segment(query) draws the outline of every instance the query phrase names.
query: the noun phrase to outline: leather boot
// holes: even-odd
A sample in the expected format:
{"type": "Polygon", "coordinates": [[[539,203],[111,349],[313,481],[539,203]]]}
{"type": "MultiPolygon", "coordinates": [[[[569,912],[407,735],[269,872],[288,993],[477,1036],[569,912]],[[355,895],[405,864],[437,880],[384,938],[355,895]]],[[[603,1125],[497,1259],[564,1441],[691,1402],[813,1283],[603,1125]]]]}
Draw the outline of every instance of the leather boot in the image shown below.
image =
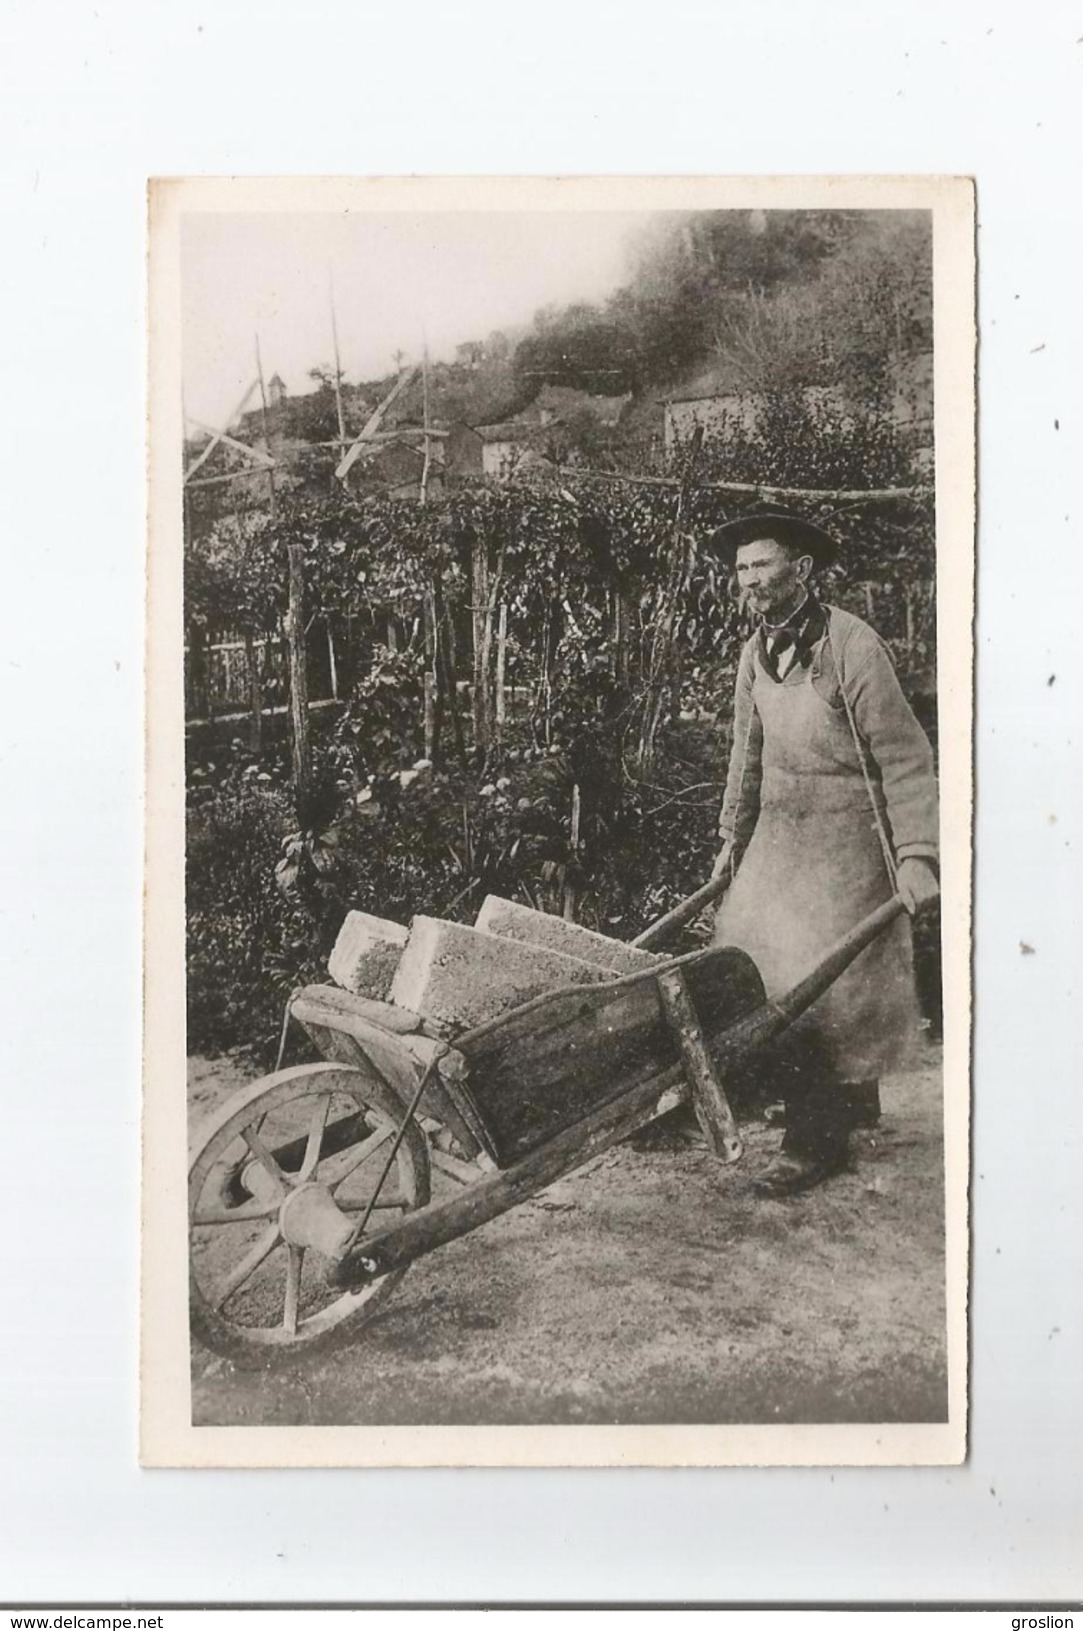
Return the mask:
{"type": "Polygon", "coordinates": [[[768,1197],[784,1196],[805,1190],[846,1169],[850,1163],[850,1132],[854,1124],[854,1111],[850,1097],[841,1084],[829,1080],[793,1081],[786,1097],[786,1129],[779,1153],[754,1183],[757,1192],[768,1197]]]}

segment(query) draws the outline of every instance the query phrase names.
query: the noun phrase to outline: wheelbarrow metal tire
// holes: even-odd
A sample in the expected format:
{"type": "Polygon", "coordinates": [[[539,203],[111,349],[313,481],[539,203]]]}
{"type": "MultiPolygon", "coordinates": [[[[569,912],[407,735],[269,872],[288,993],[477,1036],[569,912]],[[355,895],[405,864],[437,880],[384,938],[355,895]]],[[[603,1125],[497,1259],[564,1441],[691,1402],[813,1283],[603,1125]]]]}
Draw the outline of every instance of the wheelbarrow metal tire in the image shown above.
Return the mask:
{"type": "MultiPolygon", "coordinates": [[[[346,1213],[360,1213],[381,1170],[407,1109],[391,1086],[373,1072],[327,1062],[293,1067],[264,1077],[237,1092],[194,1133],[189,1171],[189,1270],[191,1333],[201,1344],[243,1366],[260,1366],[296,1354],[326,1351],[344,1342],[385,1305],[407,1270],[399,1269],[354,1293],[331,1288],[314,1253],[288,1244],[279,1227],[280,1202],[302,1183],[323,1184],[346,1213]],[[343,1146],[342,1128],[357,1114],[357,1136],[343,1146]],[[329,1125],[338,1129],[338,1137],[324,1137],[329,1125]],[[290,1163],[279,1165],[279,1159],[289,1150],[290,1163]],[[305,1154],[296,1168],[299,1142],[305,1154]]],[[[410,1120],[368,1229],[384,1227],[392,1213],[404,1214],[429,1204],[431,1179],[427,1141],[415,1121],[410,1120]]]]}

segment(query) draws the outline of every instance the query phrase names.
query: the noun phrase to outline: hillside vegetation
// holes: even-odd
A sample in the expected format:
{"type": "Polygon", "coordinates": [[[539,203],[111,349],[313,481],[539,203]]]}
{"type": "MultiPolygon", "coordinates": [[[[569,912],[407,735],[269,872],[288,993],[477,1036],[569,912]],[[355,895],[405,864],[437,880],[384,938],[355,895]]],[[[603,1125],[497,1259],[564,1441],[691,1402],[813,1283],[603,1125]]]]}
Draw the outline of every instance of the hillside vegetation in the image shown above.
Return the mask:
{"type": "MultiPolygon", "coordinates": [[[[247,669],[239,718],[193,725],[189,737],[189,1032],[193,1047],[270,1046],[289,989],[318,973],[343,914],[351,905],[402,920],[421,910],[471,921],[487,892],[500,892],[626,938],[702,882],[710,869],[728,742],[730,688],[745,617],[703,541],[717,522],[763,501],[764,485],[800,491],[790,505],[827,522],[844,541],[843,563],[826,585],[830,597],[872,619],[894,648],[907,684],[930,723],[935,628],[933,494],[915,475],[930,454],[931,247],[924,217],[840,212],[730,212],[659,218],[642,233],[627,283],[606,301],[538,312],[528,333],[470,341],[428,371],[429,424],[488,424],[528,411],[544,391],[627,399],[616,418],[569,412],[552,449],[514,481],[452,480],[420,497],[393,497],[363,479],[336,482],[338,407],[333,374],[248,416],[241,438],[269,449],[277,469],[223,481],[244,455],[223,446],[201,471],[212,484],[186,489],[185,619],[191,689],[203,689],[224,632],[242,647],[247,669]],[[334,650],[334,695],[313,722],[302,777],[285,728],[288,687],[281,657],[283,622],[293,605],[304,633],[313,696],[318,653],[334,650]],[[737,404],[713,437],[662,440],[662,401],[705,391],[737,404]]],[[[348,437],[356,434],[394,381],[339,382],[348,437]]],[[[403,392],[387,423],[419,422],[422,392],[403,392]]]]}

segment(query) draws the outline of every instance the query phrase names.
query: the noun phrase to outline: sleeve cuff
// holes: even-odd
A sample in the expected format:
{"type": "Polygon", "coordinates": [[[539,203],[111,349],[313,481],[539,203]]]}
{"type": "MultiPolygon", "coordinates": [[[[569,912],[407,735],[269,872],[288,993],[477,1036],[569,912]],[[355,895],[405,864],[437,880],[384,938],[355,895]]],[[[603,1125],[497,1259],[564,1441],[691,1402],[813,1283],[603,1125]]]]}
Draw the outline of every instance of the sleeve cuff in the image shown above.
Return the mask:
{"type": "Polygon", "coordinates": [[[919,858],[930,862],[935,868],[939,869],[939,853],[938,846],[925,842],[913,842],[899,847],[896,853],[896,860],[900,862],[912,858],[919,858]]]}

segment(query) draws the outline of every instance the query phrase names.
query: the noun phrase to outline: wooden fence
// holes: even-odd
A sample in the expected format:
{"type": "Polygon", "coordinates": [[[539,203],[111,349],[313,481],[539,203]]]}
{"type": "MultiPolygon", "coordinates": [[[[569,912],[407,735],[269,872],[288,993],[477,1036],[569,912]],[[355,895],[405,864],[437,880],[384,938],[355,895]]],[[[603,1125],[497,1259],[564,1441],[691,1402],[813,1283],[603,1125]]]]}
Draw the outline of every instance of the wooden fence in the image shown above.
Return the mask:
{"type": "MultiPolygon", "coordinates": [[[[257,694],[262,714],[284,711],[289,701],[289,662],[285,635],[247,640],[241,635],[227,630],[204,640],[189,640],[184,649],[185,721],[192,725],[253,716],[257,694]]],[[[326,706],[339,701],[338,665],[333,632],[329,624],[314,621],[308,632],[306,651],[310,707],[326,706]]]]}
{"type": "MultiPolygon", "coordinates": [[[[220,631],[207,638],[191,640],[185,647],[185,718],[190,726],[255,718],[258,698],[260,716],[284,712],[289,705],[289,660],[285,635],[246,640],[240,632],[220,631]]],[[[359,660],[363,668],[373,640],[384,640],[395,650],[410,631],[379,614],[338,629],[338,644],[332,623],[318,612],[309,620],[305,643],[309,707],[322,709],[335,704],[348,692],[350,675],[359,660]]],[[[929,668],[935,652],[935,596],[932,586],[912,586],[889,604],[882,583],[867,581],[849,585],[843,601],[868,620],[889,643],[904,674],[929,668]]],[[[470,701],[473,680],[455,676],[456,690],[470,701]]],[[[498,687],[498,704],[515,690],[509,683],[498,687]]]]}

